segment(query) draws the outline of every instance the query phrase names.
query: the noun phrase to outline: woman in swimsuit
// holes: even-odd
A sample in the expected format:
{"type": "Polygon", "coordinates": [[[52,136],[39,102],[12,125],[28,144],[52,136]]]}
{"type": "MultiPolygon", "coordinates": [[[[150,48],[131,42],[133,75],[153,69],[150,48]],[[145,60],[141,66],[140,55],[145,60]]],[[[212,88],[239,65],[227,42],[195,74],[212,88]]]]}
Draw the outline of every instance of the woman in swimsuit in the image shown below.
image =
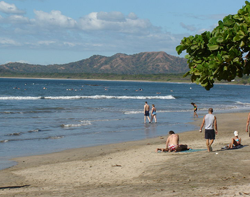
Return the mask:
{"type": "Polygon", "coordinates": [[[192,102],[191,104],[193,105],[194,109],[194,119],[196,115],[197,119],[198,117],[197,113],[196,113],[198,109],[196,104],[192,102]]]}
{"type": "Polygon", "coordinates": [[[234,146],[238,146],[241,145],[241,138],[238,137],[238,131],[234,131],[234,133],[235,137],[233,138],[232,139],[231,144],[230,142],[229,147],[231,150],[234,146]]]}
{"type": "Polygon", "coordinates": [[[155,122],[157,122],[156,115],[156,109],[154,104],[152,104],[151,118],[151,123],[154,117],[155,122]]]}

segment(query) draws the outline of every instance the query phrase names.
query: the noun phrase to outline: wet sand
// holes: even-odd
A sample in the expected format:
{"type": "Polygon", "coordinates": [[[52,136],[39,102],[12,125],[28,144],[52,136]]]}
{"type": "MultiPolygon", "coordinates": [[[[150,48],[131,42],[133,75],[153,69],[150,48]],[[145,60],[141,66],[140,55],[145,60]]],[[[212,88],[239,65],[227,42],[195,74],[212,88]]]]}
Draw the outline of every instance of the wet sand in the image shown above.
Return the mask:
{"type": "Polygon", "coordinates": [[[164,196],[250,196],[250,171],[249,167],[250,161],[249,155],[250,149],[250,137],[245,131],[245,127],[248,113],[215,114],[218,120],[218,134],[213,145],[213,152],[207,152],[204,137],[204,133],[199,133],[199,127],[203,118],[195,119],[193,124],[197,125],[197,130],[183,133],[180,133],[180,143],[187,144],[197,152],[156,153],[155,148],[164,148],[168,132],[166,130],[166,136],[162,136],[152,139],[93,147],[68,150],[63,152],[27,157],[17,158],[13,159],[18,162],[18,165],[0,171],[0,196],[8,197],[39,196],[46,197],[51,196],[64,197],[95,196],[117,196],[121,197],[136,196],[150,196],[155,197],[164,196]],[[239,131],[239,135],[242,139],[243,148],[234,150],[221,150],[221,148],[228,144],[233,136],[235,130],[239,131]]]}

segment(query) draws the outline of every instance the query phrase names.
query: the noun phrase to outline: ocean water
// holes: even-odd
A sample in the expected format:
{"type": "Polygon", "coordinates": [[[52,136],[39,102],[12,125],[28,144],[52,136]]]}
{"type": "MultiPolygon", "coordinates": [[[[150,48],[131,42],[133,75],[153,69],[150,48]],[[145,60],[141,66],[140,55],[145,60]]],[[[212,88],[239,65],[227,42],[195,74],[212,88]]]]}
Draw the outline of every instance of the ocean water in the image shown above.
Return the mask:
{"type": "Polygon", "coordinates": [[[150,138],[168,134],[168,130],[173,130],[177,133],[183,132],[199,128],[187,123],[193,121],[193,106],[189,103],[194,102],[198,105],[198,115],[202,116],[207,113],[208,107],[213,107],[215,113],[246,111],[250,110],[250,103],[248,98],[250,86],[238,85],[226,85],[216,84],[214,88],[208,91],[198,85],[190,83],[170,83],[148,82],[114,81],[72,80],[32,79],[22,79],[0,78],[0,118],[1,122],[0,143],[0,170],[13,164],[8,160],[14,157],[34,155],[55,152],[73,148],[85,147],[150,138]],[[157,123],[144,123],[143,109],[146,100],[150,106],[155,103],[157,111],[157,123]]]}

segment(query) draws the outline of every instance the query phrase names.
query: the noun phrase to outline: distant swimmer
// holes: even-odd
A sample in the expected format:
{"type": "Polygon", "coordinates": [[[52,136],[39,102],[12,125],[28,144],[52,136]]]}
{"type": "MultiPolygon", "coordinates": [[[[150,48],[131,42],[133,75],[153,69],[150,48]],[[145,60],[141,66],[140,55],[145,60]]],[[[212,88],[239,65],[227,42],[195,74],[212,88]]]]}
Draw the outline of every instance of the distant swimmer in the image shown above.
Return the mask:
{"type": "Polygon", "coordinates": [[[193,105],[194,109],[194,118],[197,117],[198,119],[197,111],[198,109],[196,104],[192,102],[191,105],[193,105]]]}
{"type": "Polygon", "coordinates": [[[150,124],[151,122],[149,116],[150,107],[147,102],[146,100],[144,107],[144,123],[146,123],[146,118],[148,118],[150,124]]]}

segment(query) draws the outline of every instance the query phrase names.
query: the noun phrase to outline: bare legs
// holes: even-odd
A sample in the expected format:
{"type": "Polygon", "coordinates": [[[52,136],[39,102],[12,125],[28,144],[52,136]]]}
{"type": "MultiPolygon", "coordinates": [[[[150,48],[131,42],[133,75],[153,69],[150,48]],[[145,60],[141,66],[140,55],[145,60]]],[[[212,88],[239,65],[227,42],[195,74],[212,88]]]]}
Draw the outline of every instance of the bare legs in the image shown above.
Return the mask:
{"type": "Polygon", "coordinates": [[[151,123],[153,120],[154,119],[156,123],[157,121],[156,115],[151,115],[151,123]]]}
{"type": "Polygon", "coordinates": [[[214,139],[206,139],[206,143],[208,151],[209,152],[213,151],[212,150],[211,144],[212,145],[214,141],[214,139]]]}
{"type": "Polygon", "coordinates": [[[150,124],[151,121],[149,117],[149,116],[144,116],[144,123],[146,123],[146,117],[148,118],[150,124]]]}
{"type": "Polygon", "coordinates": [[[236,146],[239,145],[235,140],[236,139],[232,138],[232,142],[229,144],[229,148],[232,149],[234,144],[236,146]]]}

